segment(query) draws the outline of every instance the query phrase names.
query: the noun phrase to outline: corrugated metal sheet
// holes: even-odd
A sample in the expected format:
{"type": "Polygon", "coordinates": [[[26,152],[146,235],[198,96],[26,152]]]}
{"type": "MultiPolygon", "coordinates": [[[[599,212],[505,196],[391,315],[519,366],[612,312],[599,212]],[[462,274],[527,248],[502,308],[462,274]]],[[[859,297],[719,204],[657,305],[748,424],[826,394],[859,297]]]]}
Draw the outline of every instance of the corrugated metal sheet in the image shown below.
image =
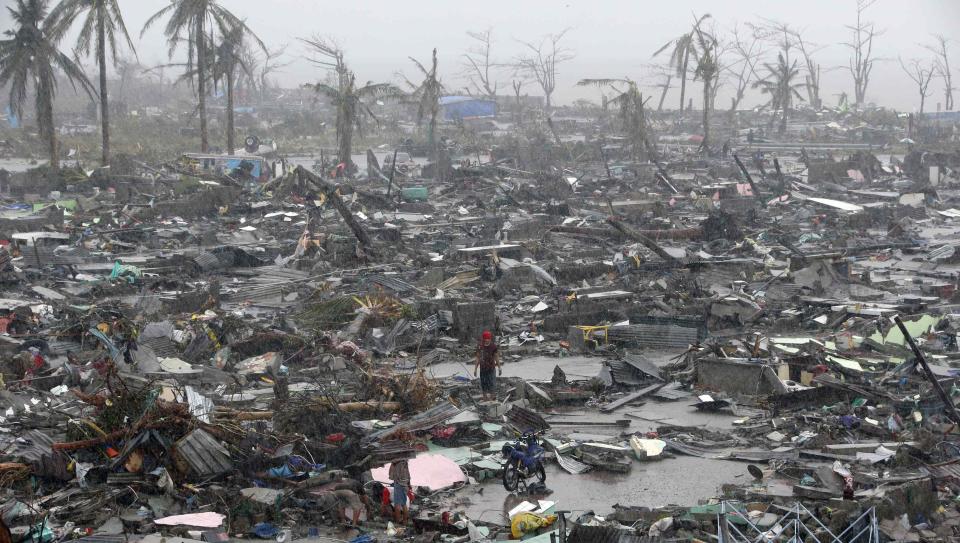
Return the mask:
{"type": "Polygon", "coordinates": [[[609,360],[606,363],[609,368],[614,383],[627,386],[635,386],[639,385],[645,380],[643,376],[638,374],[633,367],[621,360],[609,360]]]}
{"type": "Polygon", "coordinates": [[[54,441],[51,437],[38,430],[31,430],[22,435],[22,439],[12,438],[10,445],[12,446],[4,455],[28,463],[35,463],[40,461],[43,456],[52,454],[52,445],[54,441]]]}
{"type": "Polygon", "coordinates": [[[25,262],[30,266],[40,268],[46,266],[64,265],[71,264],[75,265],[85,263],[88,259],[82,256],[70,255],[58,255],[55,251],[56,247],[51,245],[45,246],[29,246],[23,248],[22,253],[25,262]]]}
{"type": "Polygon", "coordinates": [[[960,459],[939,464],[929,465],[926,466],[932,476],[938,479],[949,479],[960,480],[960,459]]]}
{"type": "Polygon", "coordinates": [[[207,252],[201,252],[192,258],[193,262],[204,272],[208,272],[219,269],[224,267],[223,262],[214,254],[207,252]]]}
{"type": "Polygon", "coordinates": [[[34,472],[40,475],[66,481],[73,477],[67,471],[67,458],[63,453],[52,451],[52,445],[55,441],[52,437],[38,430],[31,430],[24,433],[21,437],[4,446],[7,451],[3,456],[30,464],[34,472]]]}
{"type": "Polygon", "coordinates": [[[633,353],[626,353],[623,358],[624,362],[632,367],[638,372],[643,375],[658,380],[663,380],[660,375],[660,369],[649,359],[639,354],[633,353]]]}
{"type": "Polygon", "coordinates": [[[515,405],[514,404],[506,414],[507,422],[517,430],[522,433],[527,432],[535,432],[549,429],[550,426],[543,417],[531,410],[515,405]]]}
{"type": "Polygon", "coordinates": [[[380,440],[394,433],[401,432],[412,432],[423,431],[432,428],[457,415],[461,412],[461,409],[449,402],[443,402],[426,411],[399,423],[393,427],[375,432],[365,437],[364,442],[369,443],[380,440]]]}
{"type": "Polygon", "coordinates": [[[671,322],[669,318],[649,318],[647,322],[636,323],[624,326],[613,326],[609,328],[608,335],[609,341],[629,344],[645,348],[684,348],[699,341],[704,335],[701,328],[697,326],[691,326],[683,321],[671,322]]]}
{"type": "Polygon", "coordinates": [[[611,526],[592,526],[575,524],[566,539],[567,543],[658,543],[666,540],[658,537],[637,536],[635,531],[623,529],[611,526]]]}
{"type": "Polygon", "coordinates": [[[557,461],[561,468],[572,474],[582,474],[592,469],[592,466],[581,462],[571,457],[566,457],[558,453],[556,456],[557,461]]]}
{"type": "MultiPolygon", "coordinates": [[[[303,283],[311,277],[308,273],[281,267],[274,265],[256,268],[256,274],[250,278],[233,292],[227,292],[220,297],[222,301],[236,303],[246,301],[256,302],[268,300],[296,290],[298,283],[303,283]]],[[[277,306],[287,306],[293,303],[279,302],[277,306]]],[[[249,271],[248,267],[245,271],[249,271]]]]}
{"type": "Polygon", "coordinates": [[[233,470],[233,464],[229,453],[223,445],[202,429],[195,429],[176,443],[176,452],[192,469],[198,476],[205,477],[217,475],[233,470]]]}
{"type": "Polygon", "coordinates": [[[366,279],[366,284],[371,285],[377,285],[400,296],[409,294],[419,292],[419,288],[396,277],[381,275],[374,275],[366,279]]]}
{"type": "Polygon", "coordinates": [[[201,394],[190,386],[186,386],[185,390],[191,414],[203,423],[210,423],[210,414],[214,409],[214,404],[211,399],[201,394]]]}
{"type": "Polygon", "coordinates": [[[164,337],[158,337],[138,341],[139,345],[149,347],[157,357],[173,357],[178,356],[179,352],[177,348],[177,344],[168,338],[164,337]]]}

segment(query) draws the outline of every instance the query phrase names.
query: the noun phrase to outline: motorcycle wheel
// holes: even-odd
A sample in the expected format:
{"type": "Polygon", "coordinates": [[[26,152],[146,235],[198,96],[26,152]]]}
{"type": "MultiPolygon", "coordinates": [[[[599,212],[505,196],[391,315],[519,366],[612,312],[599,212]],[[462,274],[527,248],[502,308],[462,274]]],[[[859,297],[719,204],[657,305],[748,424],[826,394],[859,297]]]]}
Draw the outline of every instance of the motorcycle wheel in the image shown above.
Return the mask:
{"type": "Polygon", "coordinates": [[[545,483],[546,477],[545,469],[542,462],[537,465],[535,473],[537,480],[541,483],[545,483]]]}
{"type": "Polygon", "coordinates": [[[504,468],[503,479],[503,485],[506,490],[510,492],[515,491],[518,487],[520,476],[518,469],[513,464],[509,464],[504,468]]]}

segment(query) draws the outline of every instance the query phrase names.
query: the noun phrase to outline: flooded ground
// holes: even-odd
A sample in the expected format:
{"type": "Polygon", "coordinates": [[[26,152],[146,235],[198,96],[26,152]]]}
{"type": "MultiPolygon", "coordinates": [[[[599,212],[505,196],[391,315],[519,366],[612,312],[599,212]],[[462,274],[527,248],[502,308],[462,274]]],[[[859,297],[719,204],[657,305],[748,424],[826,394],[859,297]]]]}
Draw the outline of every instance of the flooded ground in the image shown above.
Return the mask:
{"type": "MultiPolygon", "coordinates": [[[[554,492],[543,499],[557,502],[557,508],[574,512],[594,511],[600,515],[610,513],[614,505],[656,507],[672,504],[693,504],[701,497],[716,495],[721,484],[741,482],[749,479],[745,463],[685,456],[678,456],[654,462],[634,462],[631,471],[625,474],[595,470],[582,475],[573,475],[563,471],[554,461],[547,464],[547,486],[554,492]]],[[[555,408],[546,416],[547,420],[582,421],[592,423],[630,419],[630,427],[578,425],[554,425],[551,432],[566,435],[574,432],[608,436],[623,436],[624,443],[630,434],[655,430],[659,425],[701,426],[716,430],[730,429],[735,418],[732,414],[703,413],[693,408],[691,399],[670,402],[649,399],[641,405],[629,405],[607,415],[594,409],[571,409],[555,408]]],[[[586,356],[571,356],[560,358],[538,356],[516,361],[506,361],[502,375],[533,380],[549,380],[555,366],[559,364],[570,380],[588,379],[598,374],[603,359],[586,356]]],[[[506,491],[498,478],[461,490],[453,499],[472,518],[490,522],[505,523],[506,513],[522,500],[506,491]]],[[[463,376],[472,377],[472,361],[448,362],[433,366],[429,369],[435,377],[463,376]]],[[[665,364],[680,352],[659,351],[643,353],[658,365],[665,364]]]]}

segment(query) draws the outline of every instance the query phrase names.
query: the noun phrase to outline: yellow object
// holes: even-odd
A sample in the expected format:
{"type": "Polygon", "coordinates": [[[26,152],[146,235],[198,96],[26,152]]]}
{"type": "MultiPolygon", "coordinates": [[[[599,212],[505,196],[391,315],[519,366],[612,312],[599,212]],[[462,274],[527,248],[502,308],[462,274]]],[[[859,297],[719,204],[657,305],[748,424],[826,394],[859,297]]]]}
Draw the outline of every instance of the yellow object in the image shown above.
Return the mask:
{"type": "Polygon", "coordinates": [[[590,341],[592,336],[594,332],[602,331],[603,335],[603,342],[605,345],[608,341],[608,333],[609,325],[591,326],[583,325],[579,325],[575,327],[579,329],[583,332],[585,342],[590,341]]]}
{"type": "Polygon", "coordinates": [[[511,521],[511,533],[514,539],[518,539],[527,533],[552,524],[556,521],[558,515],[549,515],[543,516],[528,512],[516,514],[511,521]]]}

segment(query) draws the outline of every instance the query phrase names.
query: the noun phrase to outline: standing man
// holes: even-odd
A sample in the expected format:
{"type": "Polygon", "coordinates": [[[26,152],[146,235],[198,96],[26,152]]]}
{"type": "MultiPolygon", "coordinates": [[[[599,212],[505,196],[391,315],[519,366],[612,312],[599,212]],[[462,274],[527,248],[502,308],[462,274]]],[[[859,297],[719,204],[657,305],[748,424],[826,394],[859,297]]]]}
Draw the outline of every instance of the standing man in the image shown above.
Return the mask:
{"type": "Polygon", "coordinates": [[[408,489],[410,488],[411,480],[407,459],[401,459],[391,463],[388,474],[389,478],[393,481],[393,506],[394,522],[399,524],[406,525],[409,520],[409,516],[408,489]]]}
{"type": "Polygon", "coordinates": [[[482,334],[481,341],[477,349],[474,376],[476,377],[479,369],[480,384],[484,400],[496,400],[496,383],[497,371],[502,377],[502,369],[499,359],[498,347],[493,340],[493,335],[489,330],[485,330],[482,334]]]}

